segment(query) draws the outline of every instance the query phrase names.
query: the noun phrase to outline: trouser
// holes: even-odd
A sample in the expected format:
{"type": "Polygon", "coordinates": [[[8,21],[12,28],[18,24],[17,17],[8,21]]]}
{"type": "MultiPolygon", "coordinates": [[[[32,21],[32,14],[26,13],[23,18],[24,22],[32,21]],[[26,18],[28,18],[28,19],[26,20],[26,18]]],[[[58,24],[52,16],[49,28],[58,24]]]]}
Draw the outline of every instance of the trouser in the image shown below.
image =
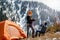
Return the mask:
{"type": "Polygon", "coordinates": [[[40,31],[36,31],[35,38],[36,36],[37,38],[38,32],[40,37],[40,31]]]}
{"type": "Polygon", "coordinates": [[[39,31],[36,31],[35,37],[36,35],[36,38],[39,32],[39,37],[41,33],[42,34],[44,35],[45,33],[45,31],[41,31],[37,30],[39,31]]]}
{"type": "Polygon", "coordinates": [[[29,35],[29,28],[33,29],[32,30],[32,37],[34,37],[34,29],[31,24],[27,24],[27,38],[29,35]]]}

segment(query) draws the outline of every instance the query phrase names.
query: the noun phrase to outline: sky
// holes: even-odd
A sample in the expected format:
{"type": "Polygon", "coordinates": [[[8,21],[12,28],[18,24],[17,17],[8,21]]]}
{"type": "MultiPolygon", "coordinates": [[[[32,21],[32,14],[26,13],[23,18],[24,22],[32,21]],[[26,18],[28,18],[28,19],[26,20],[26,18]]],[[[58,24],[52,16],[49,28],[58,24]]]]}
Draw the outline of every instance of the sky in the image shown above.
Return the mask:
{"type": "Polygon", "coordinates": [[[58,10],[56,11],[60,11],[60,0],[21,0],[24,1],[34,1],[41,2],[53,9],[58,10]]]}

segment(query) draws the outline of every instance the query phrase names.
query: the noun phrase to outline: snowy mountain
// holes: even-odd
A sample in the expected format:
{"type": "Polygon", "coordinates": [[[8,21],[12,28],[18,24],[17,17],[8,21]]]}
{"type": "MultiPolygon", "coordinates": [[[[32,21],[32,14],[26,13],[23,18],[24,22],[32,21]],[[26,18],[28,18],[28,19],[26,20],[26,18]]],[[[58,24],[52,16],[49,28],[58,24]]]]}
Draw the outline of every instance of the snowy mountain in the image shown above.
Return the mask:
{"type": "Polygon", "coordinates": [[[28,10],[32,10],[33,14],[33,16],[32,17],[36,19],[35,24],[35,25],[39,25],[43,22],[41,21],[48,21],[50,23],[51,22],[55,22],[56,21],[56,17],[58,17],[60,20],[60,12],[58,12],[50,8],[46,5],[40,2],[39,4],[39,2],[27,1],[13,0],[0,0],[0,21],[7,19],[11,20],[15,22],[20,25],[21,25],[22,28],[25,28],[26,24],[26,20],[27,12],[28,10]]]}

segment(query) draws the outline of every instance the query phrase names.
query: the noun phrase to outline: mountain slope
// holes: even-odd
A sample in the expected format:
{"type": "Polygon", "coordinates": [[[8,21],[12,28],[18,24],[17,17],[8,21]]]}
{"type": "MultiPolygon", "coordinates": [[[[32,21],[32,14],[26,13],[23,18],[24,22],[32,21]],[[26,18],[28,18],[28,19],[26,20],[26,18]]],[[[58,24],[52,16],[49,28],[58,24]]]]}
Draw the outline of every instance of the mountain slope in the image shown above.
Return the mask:
{"type": "Polygon", "coordinates": [[[48,7],[48,6],[40,2],[39,4],[38,2],[32,2],[32,1],[30,2],[31,1],[9,0],[9,1],[8,0],[0,0],[0,13],[1,13],[1,15],[3,15],[4,17],[0,16],[0,19],[2,21],[2,20],[8,19],[13,21],[22,26],[23,29],[24,28],[25,29],[26,27],[25,26],[26,26],[26,16],[27,16],[27,12],[28,10],[32,10],[33,13],[33,16],[32,17],[36,19],[36,21],[35,21],[35,25],[40,25],[41,21],[50,21],[50,22],[55,22],[56,21],[55,16],[58,16],[58,18],[60,18],[60,15],[59,14],[60,14],[60,12],[58,12],[48,7]],[[1,11],[1,10],[3,10],[1,11]],[[23,25],[23,24],[25,24],[23,25]],[[57,15],[56,15],[57,14],[57,15]],[[4,16],[5,15],[5,16],[4,16]]]}

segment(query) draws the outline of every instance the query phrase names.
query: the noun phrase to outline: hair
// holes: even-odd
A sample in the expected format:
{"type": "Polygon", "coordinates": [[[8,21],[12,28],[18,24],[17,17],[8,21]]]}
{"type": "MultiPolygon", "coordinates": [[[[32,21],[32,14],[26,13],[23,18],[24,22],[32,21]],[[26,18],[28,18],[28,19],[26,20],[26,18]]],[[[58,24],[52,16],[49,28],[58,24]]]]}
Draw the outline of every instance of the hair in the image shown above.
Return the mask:
{"type": "Polygon", "coordinates": [[[45,22],[45,25],[47,25],[47,22],[45,22]]]}
{"type": "Polygon", "coordinates": [[[30,9],[27,14],[30,15],[28,14],[32,14],[32,11],[30,9]]]}

